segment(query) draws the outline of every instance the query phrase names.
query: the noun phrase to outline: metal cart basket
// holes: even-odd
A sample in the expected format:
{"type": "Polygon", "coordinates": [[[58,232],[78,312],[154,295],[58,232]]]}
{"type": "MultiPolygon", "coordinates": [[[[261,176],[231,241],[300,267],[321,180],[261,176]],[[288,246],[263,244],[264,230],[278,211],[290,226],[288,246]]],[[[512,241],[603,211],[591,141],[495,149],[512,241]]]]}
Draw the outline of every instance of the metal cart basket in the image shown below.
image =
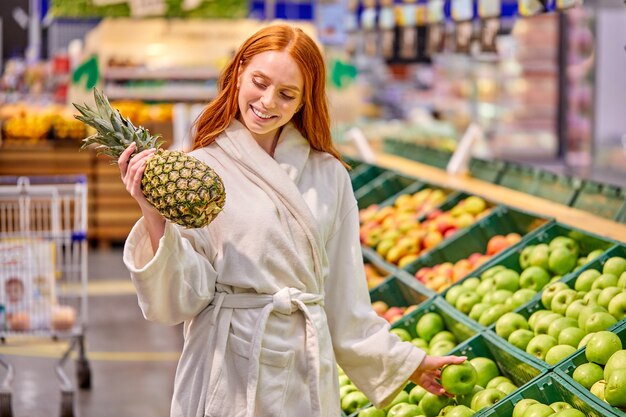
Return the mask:
{"type": "MultiPolygon", "coordinates": [[[[69,417],[74,415],[74,385],[64,372],[64,367],[72,352],[76,351],[77,386],[86,389],[91,387],[91,374],[85,351],[85,335],[87,311],[87,182],[84,176],[60,177],[0,177],[0,339],[4,344],[25,337],[41,339],[67,340],[70,344],[56,366],[56,372],[60,381],[61,393],[60,416],[69,417]]],[[[0,356],[0,364],[5,370],[5,377],[0,383],[0,417],[12,417],[11,396],[11,382],[13,378],[13,367],[0,356]]]]}

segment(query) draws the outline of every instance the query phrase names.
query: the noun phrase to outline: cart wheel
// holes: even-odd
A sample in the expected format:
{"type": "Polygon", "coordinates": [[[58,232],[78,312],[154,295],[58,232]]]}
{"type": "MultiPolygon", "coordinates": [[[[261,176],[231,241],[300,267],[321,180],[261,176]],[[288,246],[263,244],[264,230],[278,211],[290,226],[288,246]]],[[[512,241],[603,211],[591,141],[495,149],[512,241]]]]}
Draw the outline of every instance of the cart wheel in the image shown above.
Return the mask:
{"type": "Polygon", "coordinates": [[[9,392],[1,392],[0,395],[0,417],[13,417],[11,402],[11,393],[9,392]]]}
{"type": "Polygon", "coordinates": [[[80,389],[91,389],[91,373],[88,360],[81,358],[76,360],[76,369],[78,385],[80,389]]]}
{"type": "Polygon", "coordinates": [[[61,398],[60,417],[74,417],[73,392],[61,392],[61,398]]]}

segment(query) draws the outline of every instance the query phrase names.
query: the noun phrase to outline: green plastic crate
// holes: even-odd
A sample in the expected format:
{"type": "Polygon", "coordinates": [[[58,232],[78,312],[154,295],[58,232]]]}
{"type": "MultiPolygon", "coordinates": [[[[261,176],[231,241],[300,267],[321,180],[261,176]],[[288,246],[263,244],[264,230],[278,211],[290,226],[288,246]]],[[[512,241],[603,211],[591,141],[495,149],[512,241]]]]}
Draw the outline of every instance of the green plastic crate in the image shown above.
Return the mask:
{"type": "MultiPolygon", "coordinates": [[[[585,399],[602,413],[598,415],[605,416],[613,416],[626,417],[626,411],[612,406],[598,398],[584,387],[576,382],[572,376],[577,366],[588,362],[585,356],[585,348],[582,348],[568,358],[561,362],[555,369],[555,373],[575,387],[576,391],[580,392],[580,396],[585,399]]],[[[623,321],[617,326],[611,330],[619,336],[625,349],[626,347],[626,322],[623,321]]]]}
{"type": "Polygon", "coordinates": [[[415,178],[403,175],[391,171],[387,171],[374,179],[368,184],[358,189],[355,193],[359,208],[365,208],[373,204],[379,204],[392,197],[400,193],[409,186],[419,182],[415,178]]]}
{"type": "Polygon", "coordinates": [[[452,156],[451,152],[417,144],[413,142],[409,142],[392,138],[383,138],[383,150],[388,153],[403,157],[409,159],[432,166],[442,169],[446,168],[452,156]]]}
{"type": "Polygon", "coordinates": [[[516,403],[523,399],[534,399],[547,405],[559,401],[567,402],[574,407],[580,410],[588,417],[607,417],[615,414],[607,414],[595,404],[589,402],[587,398],[580,396],[579,393],[570,383],[560,376],[554,373],[548,373],[532,381],[511,394],[490,408],[482,410],[479,414],[475,414],[476,417],[512,417],[513,410],[516,403]]]}
{"type": "Polygon", "coordinates": [[[536,178],[538,170],[537,168],[526,166],[516,163],[510,162],[506,162],[498,184],[502,186],[523,192],[528,194],[532,194],[536,186],[536,178]]]}
{"type": "Polygon", "coordinates": [[[473,225],[456,233],[442,244],[427,253],[415,262],[408,265],[403,269],[413,276],[421,267],[431,267],[446,262],[455,262],[461,259],[465,259],[473,253],[486,253],[487,244],[490,238],[498,234],[518,233],[523,236],[550,221],[549,219],[506,206],[497,206],[492,213],[478,221],[473,225]]]}
{"type": "Polygon", "coordinates": [[[547,368],[543,367],[540,362],[528,361],[524,356],[519,355],[517,351],[509,349],[506,343],[488,332],[483,332],[467,340],[452,351],[450,355],[467,356],[469,360],[478,357],[485,357],[494,360],[498,366],[501,374],[509,378],[515,384],[520,388],[524,385],[547,372],[547,368]]]}
{"type": "Polygon", "coordinates": [[[364,163],[363,161],[356,159],[346,155],[341,155],[341,156],[345,163],[347,163],[352,169],[353,170],[359,166],[364,163]]]}
{"type": "Polygon", "coordinates": [[[572,207],[583,210],[604,218],[611,219],[616,219],[623,215],[623,210],[626,200],[626,191],[623,187],[607,184],[603,184],[590,181],[585,181],[582,186],[576,198],[571,205],[572,207]]]}
{"type": "Polygon", "coordinates": [[[498,184],[505,168],[505,162],[500,160],[487,160],[476,158],[471,158],[469,165],[469,171],[472,177],[488,182],[498,184]]]}
{"type": "Polygon", "coordinates": [[[422,292],[412,286],[407,285],[404,281],[396,276],[392,275],[379,285],[370,290],[370,298],[372,303],[376,301],[384,301],[388,306],[405,307],[412,305],[420,305],[432,298],[432,294],[429,292],[422,292]]]}
{"type": "Polygon", "coordinates": [[[577,178],[551,172],[544,170],[539,170],[536,175],[535,179],[536,183],[532,193],[535,196],[568,206],[575,200],[582,185],[582,181],[577,178]]]}
{"type": "Polygon", "coordinates": [[[350,176],[352,185],[354,192],[356,192],[362,187],[366,185],[372,181],[377,177],[385,172],[385,169],[371,164],[362,163],[357,167],[350,172],[350,176]]]}

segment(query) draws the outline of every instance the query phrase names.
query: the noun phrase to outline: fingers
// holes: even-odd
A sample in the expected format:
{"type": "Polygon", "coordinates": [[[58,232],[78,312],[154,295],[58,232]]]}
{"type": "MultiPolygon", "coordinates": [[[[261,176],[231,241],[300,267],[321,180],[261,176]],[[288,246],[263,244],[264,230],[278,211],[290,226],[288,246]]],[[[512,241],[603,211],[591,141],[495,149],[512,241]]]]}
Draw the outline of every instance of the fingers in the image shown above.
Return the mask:
{"type": "Polygon", "coordinates": [[[428,359],[428,361],[425,365],[429,368],[426,369],[436,369],[448,364],[460,364],[467,360],[467,357],[463,356],[429,356],[424,360],[428,359]]]}
{"type": "Polygon", "coordinates": [[[134,156],[128,163],[124,174],[122,178],[126,186],[127,191],[135,198],[141,198],[143,194],[141,188],[141,183],[146,165],[148,160],[152,157],[156,150],[145,150],[134,156]]]}
{"type": "Polygon", "coordinates": [[[129,160],[136,148],[136,143],[133,142],[124,150],[118,159],[118,164],[120,171],[122,179],[126,176],[129,160]]]}

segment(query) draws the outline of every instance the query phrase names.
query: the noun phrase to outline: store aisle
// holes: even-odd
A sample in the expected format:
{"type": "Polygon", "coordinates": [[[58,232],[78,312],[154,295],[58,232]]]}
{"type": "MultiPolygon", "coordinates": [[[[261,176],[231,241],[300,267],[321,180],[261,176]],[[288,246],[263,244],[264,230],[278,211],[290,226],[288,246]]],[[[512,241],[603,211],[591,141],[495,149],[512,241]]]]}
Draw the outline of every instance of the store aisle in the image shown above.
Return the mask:
{"type": "MultiPolygon", "coordinates": [[[[106,251],[91,250],[89,254],[89,326],[86,333],[88,356],[92,373],[92,390],[78,390],[75,399],[76,417],[108,417],[113,416],[136,417],[168,417],[176,363],[182,344],[182,326],[168,327],[148,322],[143,318],[125,268],[122,263],[120,248],[106,251]]],[[[32,340],[21,342],[17,345],[10,343],[0,346],[0,354],[15,367],[15,379],[12,385],[14,417],[53,417],[59,415],[60,401],[60,388],[54,369],[65,345],[61,342],[32,340]]],[[[67,374],[75,381],[74,361],[68,361],[67,374]]]]}

